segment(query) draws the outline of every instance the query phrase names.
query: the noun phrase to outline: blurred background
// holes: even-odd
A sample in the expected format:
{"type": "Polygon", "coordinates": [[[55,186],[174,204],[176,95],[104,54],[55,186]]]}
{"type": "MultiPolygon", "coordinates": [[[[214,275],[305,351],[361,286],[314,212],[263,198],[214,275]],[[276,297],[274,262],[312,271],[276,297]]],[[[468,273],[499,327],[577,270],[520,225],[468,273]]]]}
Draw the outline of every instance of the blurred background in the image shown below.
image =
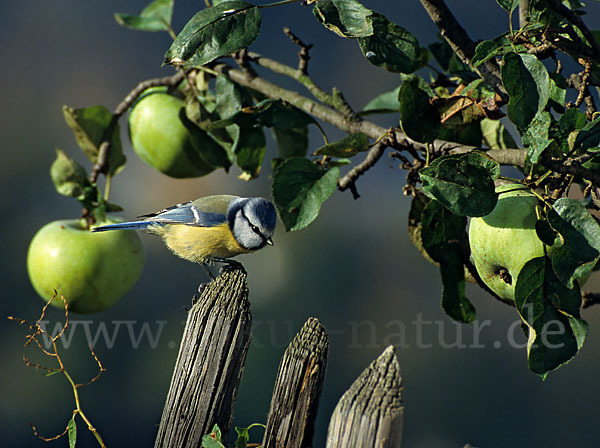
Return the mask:
{"type": "MultiPolygon", "coordinates": [[[[600,306],[584,311],[583,316],[590,324],[590,333],[577,359],[542,381],[527,369],[523,335],[515,324],[517,313],[471,285],[468,290],[482,328],[477,339],[473,326],[454,324],[439,308],[441,285],[437,269],[424,260],[410,242],[406,231],[409,200],[401,194],[405,175],[394,162],[384,159],[357,184],[362,197],[355,202],[349,192],[337,192],[325,203],[318,219],[302,232],[286,233],[281,224],[274,238],[275,246],[239,259],[247,267],[254,330],[234,417],[236,427],[265,421],[277,366],[287,344],[309,316],[318,317],[330,334],[329,356],[314,445],[323,447],[329,418],[338,399],[365,367],[390,344],[395,344],[403,373],[405,413],[404,447],[459,447],[466,443],[484,447],[527,446],[596,446],[599,437],[600,385],[595,374],[600,366],[600,306]]],[[[21,354],[50,365],[36,350],[22,348],[27,329],[5,319],[10,315],[35,321],[44,304],[27,281],[26,250],[36,231],[49,221],[80,216],[78,202],[56,194],[48,173],[57,147],[87,164],[61,114],[62,104],[78,108],[101,103],[111,109],[141,80],[173,73],[160,65],[171,38],[165,33],[140,33],[117,26],[113,12],[139,13],[147,0],[124,1],[59,0],[0,1],[0,82],[3,87],[0,134],[2,149],[0,192],[3,221],[1,236],[5,260],[0,269],[3,301],[0,314],[1,361],[0,402],[0,438],[2,446],[45,446],[33,434],[28,422],[35,424],[41,434],[49,436],[62,432],[73,411],[73,397],[62,375],[47,376],[24,365],[21,354]]],[[[199,283],[207,280],[202,268],[172,256],[158,238],[144,235],[146,263],[143,275],[131,292],[109,311],[92,315],[75,315],[71,342],[62,350],[67,367],[78,383],[95,376],[97,367],[87,350],[87,336],[96,337],[96,352],[107,370],[99,381],[81,390],[82,406],[109,446],[152,446],[166,396],[188,306],[199,283]]],[[[373,97],[398,85],[399,77],[367,64],[355,42],[337,37],[318,24],[310,10],[297,5],[263,10],[262,33],[251,49],[295,66],[297,49],[281,31],[286,24],[307,43],[313,43],[309,72],[326,91],[336,85],[357,110],[373,97]]],[[[132,152],[123,119],[122,133],[128,165],[112,184],[111,199],[125,207],[122,217],[131,217],[208,194],[270,195],[270,164],[264,163],[261,179],[247,183],[236,178],[240,171],[217,172],[198,180],[173,180],[144,165],[132,152]]],[[[507,14],[492,0],[474,2],[448,0],[450,7],[474,39],[490,39],[506,30],[507,14]]],[[[437,40],[437,31],[418,1],[363,0],[364,4],[410,30],[424,46],[437,40]]],[[[178,31],[204,2],[176,1],[173,27],[178,31]]],[[[587,23],[593,29],[600,28],[600,5],[590,1],[587,23]]],[[[80,425],[80,446],[95,446],[92,436],[80,425]]],[[[64,316],[54,308],[47,315],[49,329],[64,316]]],[[[600,280],[593,277],[587,286],[598,291],[600,280]]],[[[380,119],[381,125],[395,125],[395,117],[380,119]]],[[[313,134],[311,149],[321,146],[321,139],[313,134]]],[[[342,135],[327,128],[331,139],[342,135]]],[[[267,157],[276,151],[271,140],[267,157]]],[[[66,438],[50,445],[66,446],[66,438]]],[[[274,78],[295,89],[291,81],[274,78]]],[[[253,440],[263,437],[258,429],[253,440]]]]}

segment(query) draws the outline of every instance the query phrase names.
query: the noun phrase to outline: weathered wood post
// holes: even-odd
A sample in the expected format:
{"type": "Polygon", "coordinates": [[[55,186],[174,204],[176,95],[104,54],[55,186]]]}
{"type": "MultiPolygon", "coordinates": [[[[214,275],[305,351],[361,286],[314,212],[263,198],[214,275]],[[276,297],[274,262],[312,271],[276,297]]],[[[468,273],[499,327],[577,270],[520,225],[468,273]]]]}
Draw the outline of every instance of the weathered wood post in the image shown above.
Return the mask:
{"type": "Polygon", "coordinates": [[[393,346],[389,346],[354,382],[341,398],[333,412],[328,431],[326,448],[400,448],[403,422],[402,384],[399,364],[395,355],[393,346]]]}
{"type": "Polygon", "coordinates": [[[314,428],[327,360],[328,338],[326,331],[316,318],[310,318],[289,345],[281,360],[279,367],[267,421],[263,444],[263,448],[299,448],[312,446],[314,428]]]}
{"type": "Polygon", "coordinates": [[[155,443],[155,448],[199,447],[203,436],[217,423],[225,433],[230,425],[235,401],[249,345],[251,332],[251,317],[245,271],[239,268],[224,267],[217,278],[205,287],[199,299],[189,312],[169,390],[155,443]]]}

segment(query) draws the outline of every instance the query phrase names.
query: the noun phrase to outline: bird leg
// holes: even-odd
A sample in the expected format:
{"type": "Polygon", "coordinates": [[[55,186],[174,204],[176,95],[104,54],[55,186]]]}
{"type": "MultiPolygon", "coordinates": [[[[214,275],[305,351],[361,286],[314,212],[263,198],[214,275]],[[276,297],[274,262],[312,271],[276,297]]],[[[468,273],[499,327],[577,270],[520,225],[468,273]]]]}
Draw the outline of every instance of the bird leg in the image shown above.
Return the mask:
{"type": "Polygon", "coordinates": [[[215,278],[210,269],[207,263],[200,263],[207,273],[210,279],[210,281],[206,283],[203,282],[199,284],[198,291],[201,295],[207,285],[214,280],[215,280],[215,278]]]}
{"type": "MultiPolygon", "coordinates": [[[[225,269],[229,268],[230,269],[238,269],[246,272],[242,264],[232,259],[214,257],[210,258],[209,262],[216,262],[225,264],[218,273],[221,273],[225,269]]],[[[211,282],[216,279],[215,278],[210,269],[207,263],[200,263],[206,271],[209,277],[211,282]]],[[[198,291],[201,295],[208,283],[201,283],[198,288],[198,291]]]]}
{"type": "Polygon", "coordinates": [[[211,281],[215,280],[215,278],[210,269],[207,263],[201,263],[202,267],[204,268],[208,275],[211,281]]]}
{"type": "Polygon", "coordinates": [[[230,268],[242,270],[244,272],[246,272],[243,266],[240,262],[231,259],[223,258],[218,258],[214,257],[210,259],[212,260],[211,261],[222,263],[226,265],[221,268],[220,273],[221,273],[223,269],[230,268]]]}

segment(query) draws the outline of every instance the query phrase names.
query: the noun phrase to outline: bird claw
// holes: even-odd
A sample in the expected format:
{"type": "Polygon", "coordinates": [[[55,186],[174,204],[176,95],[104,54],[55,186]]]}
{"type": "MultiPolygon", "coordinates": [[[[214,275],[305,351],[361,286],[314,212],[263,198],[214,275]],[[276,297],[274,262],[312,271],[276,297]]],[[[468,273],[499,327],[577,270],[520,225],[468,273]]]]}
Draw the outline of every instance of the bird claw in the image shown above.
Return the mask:
{"type": "Polygon", "coordinates": [[[243,266],[240,262],[230,259],[222,258],[213,258],[212,261],[223,263],[223,266],[220,268],[219,273],[220,274],[228,270],[240,270],[245,272],[245,270],[243,266]]]}
{"type": "MultiPolygon", "coordinates": [[[[210,283],[204,282],[202,284],[201,282],[199,286],[198,287],[198,292],[201,296],[202,295],[204,291],[209,284],[210,283]]],[[[194,297],[196,297],[195,295],[194,297]]]]}
{"type": "Polygon", "coordinates": [[[219,273],[220,274],[224,272],[239,269],[244,270],[243,266],[238,262],[233,262],[233,261],[225,264],[220,268],[219,273]]]}

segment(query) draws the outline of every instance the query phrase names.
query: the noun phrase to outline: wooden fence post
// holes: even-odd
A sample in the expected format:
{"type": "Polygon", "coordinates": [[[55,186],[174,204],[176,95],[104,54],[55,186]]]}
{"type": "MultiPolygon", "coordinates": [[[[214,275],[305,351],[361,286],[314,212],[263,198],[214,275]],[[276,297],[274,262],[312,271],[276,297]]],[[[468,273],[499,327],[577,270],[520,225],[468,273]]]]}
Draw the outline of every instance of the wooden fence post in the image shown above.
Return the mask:
{"type": "Polygon", "coordinates": [[[400,448],[403,422],[402,383],[399,364],[395,355],[393,346],[389,346],[355,381],[344,394],[338,403],[332,415],[328,430],[326,448],[400,448]]]}
{"type": "Polygon", "coordinates": [[[218,424],[222,431],[226,432],[230,425],[235,401],[249,345],[251,333],[251,317],[246,275],[243,269],[226,267],[215,280],[206,286],[197,302],[189,312],[169,390],[155,443],[155,448],[199,447],[203,436],[209,432],[214,424],[218,424]]]}
{"type": "Polygon", "coordinates": [[[317,318],[309,318],[287,348],[280,363],[269,410],[263,444],[263,448],[298,448],[312,446],[314,428],[327,360],[328,338],[326,331],[317,318]]]}

